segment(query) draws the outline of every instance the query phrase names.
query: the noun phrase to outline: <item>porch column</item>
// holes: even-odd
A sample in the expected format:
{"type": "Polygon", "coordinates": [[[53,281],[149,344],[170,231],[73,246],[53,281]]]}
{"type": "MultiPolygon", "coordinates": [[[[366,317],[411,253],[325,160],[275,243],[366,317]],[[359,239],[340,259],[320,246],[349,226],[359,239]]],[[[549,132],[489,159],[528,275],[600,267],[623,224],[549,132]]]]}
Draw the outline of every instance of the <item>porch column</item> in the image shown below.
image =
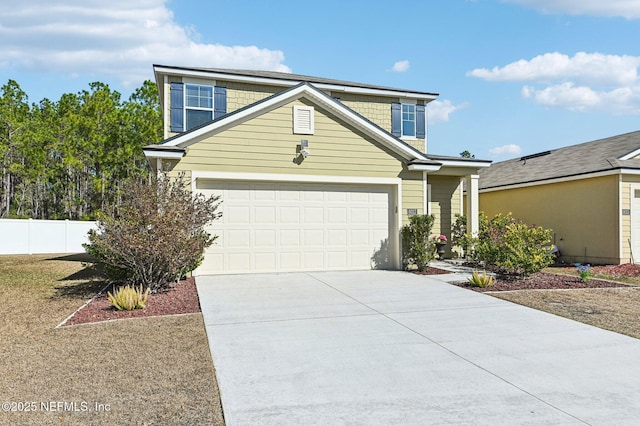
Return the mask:
{"type": "Polygon", "coordinates": [[[478,197],[479,199],[478,185],[479,175],[470,175],[466,177],[467,195],[467,207],[466,211],[467,223],[467,232],[474,238],[478,236],[479,228],[479,208],[478,197]]]}

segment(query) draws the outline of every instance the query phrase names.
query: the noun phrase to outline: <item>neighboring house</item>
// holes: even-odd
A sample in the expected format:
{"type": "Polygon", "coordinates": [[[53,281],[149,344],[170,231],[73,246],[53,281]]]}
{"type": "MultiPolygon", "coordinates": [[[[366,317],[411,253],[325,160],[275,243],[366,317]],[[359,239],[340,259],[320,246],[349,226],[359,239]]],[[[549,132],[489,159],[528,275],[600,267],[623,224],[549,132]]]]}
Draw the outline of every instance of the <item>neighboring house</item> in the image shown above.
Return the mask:
{"type": "Polygon", "coordinates": [[[490,217],[496,214],[512,212],[514,216],[528,223],[550,228],[554,231],[554,242],[558,247],[563,261],[571,263],[617,264],[640,260],[640,131],[544,152],[494,164],[490,168],[480,171],[480,209],[490,217]]]}
{"type": "Polygon", "coordinates": [[[386,268],[401,268],[400,228],[412,214],[433,213],[436,217],[435,233],[450,235],[450,227],[456,213],[462,213],[461,179],[467,179],[471,191],[470,216],[477,225],[477,169],[491,165],[489,161],[426,154],[426,105],[436,98],[436,94],[283,73],[239,70],[188,68],[155,65],[154,69],[163,111],[165,141],[144,148],[144,153],[156,171],[185,172],[195,192],[222,195],[222,218],[211,225],[210,232],[219,236],[195,274],[386,268]]]}

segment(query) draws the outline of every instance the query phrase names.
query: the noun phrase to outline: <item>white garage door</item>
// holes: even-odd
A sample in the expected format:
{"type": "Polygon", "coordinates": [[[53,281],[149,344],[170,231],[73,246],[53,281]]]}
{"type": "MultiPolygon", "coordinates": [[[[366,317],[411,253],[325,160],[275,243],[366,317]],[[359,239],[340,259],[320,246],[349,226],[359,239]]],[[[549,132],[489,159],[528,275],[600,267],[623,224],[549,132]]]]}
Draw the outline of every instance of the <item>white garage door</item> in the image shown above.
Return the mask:
{"type": "Polygon", "coordinates": [[[386,243],[389,237],[391,204],[390,187],[378,185],[340,185],[293,183],[259,183],[198,180],[196,190],[208,196],[214,194],[222,196],[222,219],[215,221],[207,231],[219,236],[213,246],[208,249],[203,263],[196,274],[338,270],[371,269],[373,255],[382,248],[388,249],[386,243]]]}

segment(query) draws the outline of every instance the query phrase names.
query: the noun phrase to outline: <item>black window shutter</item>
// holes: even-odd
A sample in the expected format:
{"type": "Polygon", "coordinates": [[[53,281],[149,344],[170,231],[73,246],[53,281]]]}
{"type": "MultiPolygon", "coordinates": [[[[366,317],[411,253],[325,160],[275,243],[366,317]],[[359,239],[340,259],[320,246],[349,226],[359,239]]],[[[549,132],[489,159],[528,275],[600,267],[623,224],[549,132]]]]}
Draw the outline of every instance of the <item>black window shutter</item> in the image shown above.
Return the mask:
{"type": "Polygon", "coordinates": [[[391,103],[392,119],[392,132],[393,136],[400,137],[401,135],[401,103],[391,103]]]}
{"type": "Polygon", "coordinates": [[[214,119],[226,114],[227,110],[227,91],[226,87],[220,87],[216,86],[214,89],[214,119]]]}
{"type": "Polygon", "coordinates": [[[425,105],[416,105],[416,138],[425,139],[426,135],[426,120],[425,105]]]}
{"type": "Polygon", "coordinates": [[[170,107],[170,128],[171,132],[184,132],[184,97],[183,93],[184,89],[183,83],[173,82],[169,85],[171,90],[170,97],[171,104],[170,107]]]}

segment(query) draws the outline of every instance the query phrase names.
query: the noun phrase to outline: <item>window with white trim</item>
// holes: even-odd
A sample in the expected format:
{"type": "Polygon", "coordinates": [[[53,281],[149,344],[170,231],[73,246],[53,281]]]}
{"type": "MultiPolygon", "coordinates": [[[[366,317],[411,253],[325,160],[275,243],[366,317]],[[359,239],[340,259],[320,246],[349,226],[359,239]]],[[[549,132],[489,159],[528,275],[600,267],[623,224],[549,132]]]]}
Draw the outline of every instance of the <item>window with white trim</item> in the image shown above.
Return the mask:
{"type": "Polygon", "coordinates": [[[401,103],[402,110],[401,131],[401,137],[416,137],[416,104],[409,104],[401,103]]]}
{"type": "Polygon", "coordinates": [[[185,129],[188,130],[210,121],[213,119],[213,86],[193,84],[185,84],[185,129]]]}

